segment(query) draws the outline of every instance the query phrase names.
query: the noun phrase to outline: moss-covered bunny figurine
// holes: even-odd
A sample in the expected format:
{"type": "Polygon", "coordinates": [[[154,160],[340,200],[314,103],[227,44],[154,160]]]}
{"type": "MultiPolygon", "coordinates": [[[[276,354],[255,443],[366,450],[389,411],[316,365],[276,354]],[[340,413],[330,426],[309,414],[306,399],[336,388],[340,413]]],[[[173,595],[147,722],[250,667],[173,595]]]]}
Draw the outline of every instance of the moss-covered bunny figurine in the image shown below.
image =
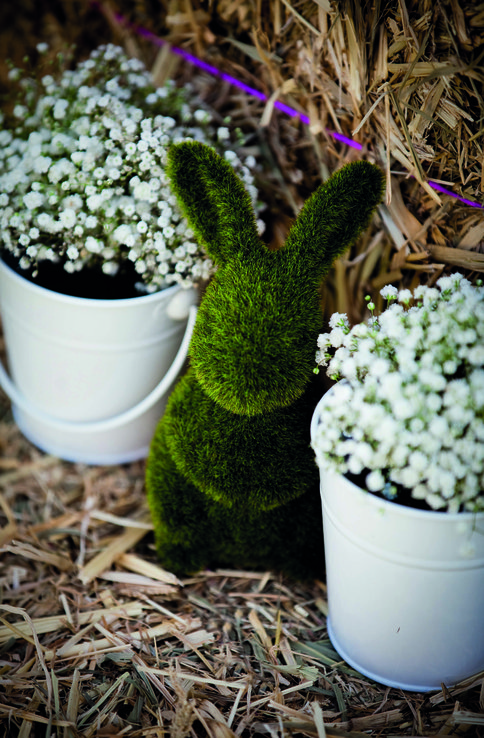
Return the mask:
{"type": "Polygon", "coordinates": [[[362,161],[350,164],[338,171],[307,200],[281,249],[271,252],[259,238],[249,196],[230,165],[202,143],[186,142],[170,147],[167,170],[173,190],[190,226],[219,267],[199,307],[189,352],[191,365],[174,389],[154,437],[147,464],[147,493],[155,530],[156,545],[163,566],[176,573],[185,574],[209,567],[274,569],[302,579],[323,573],[323,542],[318,471],[310,444],[310,419],[322,391],[314,381],[315,342],[322,327],[319,287],[333,262],[367,226],[384,188],[381,172],[375,166],[362,161]]]}

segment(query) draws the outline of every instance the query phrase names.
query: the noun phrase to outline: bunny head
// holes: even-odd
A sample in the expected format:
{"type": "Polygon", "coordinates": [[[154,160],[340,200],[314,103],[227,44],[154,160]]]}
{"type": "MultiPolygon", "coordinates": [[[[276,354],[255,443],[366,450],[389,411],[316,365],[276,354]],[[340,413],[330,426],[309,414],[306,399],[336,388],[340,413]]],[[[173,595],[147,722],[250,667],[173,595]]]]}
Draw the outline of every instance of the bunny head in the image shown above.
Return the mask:
{"type": "Polygon", "coordinates": [[[191,141],[169,147],[167,171],[173,191],[194,233],[219,267],[207,289],[199,311],[190,347],[191,364],[203,390],[225,409],[238,414],[255,415],[289,405],[301,396],[312,376],[317,335],[322,328],[319,289],[322,280],[336,257],[345,251],[367,225],[375,207],[381,199],[384,188],[382,174],[378,168],[366,162],[349,164],[334,175],[308,199],[290,231],[284,247],[276,251],[270,251],[258,236],[255,217],[249,195],[229,164],[206,145],[191,141]]]}

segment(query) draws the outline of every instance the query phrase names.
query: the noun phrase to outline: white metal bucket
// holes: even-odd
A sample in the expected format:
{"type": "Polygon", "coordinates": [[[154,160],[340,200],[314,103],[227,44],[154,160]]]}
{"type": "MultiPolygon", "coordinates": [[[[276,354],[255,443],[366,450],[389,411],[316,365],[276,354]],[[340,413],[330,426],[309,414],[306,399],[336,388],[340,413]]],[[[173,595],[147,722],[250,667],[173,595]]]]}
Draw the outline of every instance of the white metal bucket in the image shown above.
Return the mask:
{"type": "MultiPolygon", "coordinates": [[[[383,684],[412,691],[440,690],[442,683],[449,687],[484,669],[484,514],[421,511],[380,499],[356,486],[343,476],[327,472],[320,468],[321,490],[329,608],[328,633],[335,648],[346,661],[360,672],[383,684]]],[[[311,438],[315,439],[323,397],[314,414],[311,427],[311,438]]]]}
{"type": "Polygon", "coordinates": [[[185,360],[196,314],[194,290],[188,292],[177,286],[149,295],[119,300],[96,300],[68,296],[45,289],[26,280],[0,261],[0,306],[11,379],[0,365],[0,384],[11,400],[14,417],[22,433],[42,450],[67,460],[95,464],[113,464],[126,463],[146,457],[155,427],[164,410],[167,393],[180,372],[185,360]]]}

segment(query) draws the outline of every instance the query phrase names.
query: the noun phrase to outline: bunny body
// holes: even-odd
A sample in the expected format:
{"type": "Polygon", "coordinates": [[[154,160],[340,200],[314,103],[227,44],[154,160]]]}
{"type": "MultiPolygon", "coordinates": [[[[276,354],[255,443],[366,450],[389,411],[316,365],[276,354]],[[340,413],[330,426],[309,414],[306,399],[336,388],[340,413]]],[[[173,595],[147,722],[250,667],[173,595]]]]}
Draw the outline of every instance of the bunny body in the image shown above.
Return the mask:
{"type": "Polygon", "coordinates": [[[310,419],[321,393],[313,374],[316,339],[322,327],[319,286],[335,257],[346,249],[367,224],[383,190],[382,176],[377,168],[364,162],[348,165],[317,190],[305,205],[281,250],[272,252],[259,240],[249,196],[229,165],[206,146],[187,141],[170,149],[168,170],[173,189],[191,226],[219,267],[200,306],[190,348],[191,367],[175,388],[154,436],[147,467],[147,493],[155,529],[157,549],[164,566],[177,573],[193,572],[205,566],[278,569],[296,577],[320,576],[323,568],[323,545],[318,471],[310,444],[310,419]]]}
{"type": "Polygon", "coordinates": [[[261,567],[282,569],[289,554],[292,559],[291,574],[303,577],[314,566],[312,573],[316,574],[323,561],[319,485],[319,474],[309,442],[309,424],[318,394],[315,386],[289,407],[258,416],[234,415],[207,396],[190,369],[179,382],[170,398],[169,409],[160,423],[153,442],[148,467],[148,488],[154,495],[151,504],[157,536],[158,553],[165,567],[177,573],[195,571],[207,565],[228,566],[250,569],[261,567]]]}

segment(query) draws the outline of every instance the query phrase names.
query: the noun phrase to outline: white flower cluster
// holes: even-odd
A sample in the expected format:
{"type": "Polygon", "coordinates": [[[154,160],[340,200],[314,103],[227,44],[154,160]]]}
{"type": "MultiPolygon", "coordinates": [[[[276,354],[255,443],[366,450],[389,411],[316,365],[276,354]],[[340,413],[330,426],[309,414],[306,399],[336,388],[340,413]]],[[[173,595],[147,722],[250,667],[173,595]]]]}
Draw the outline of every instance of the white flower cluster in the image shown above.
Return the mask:
{"type": "Polygon", "coordinates": [[[317,438],[312,440],[320,465],[343,474],[364,475],[367,489],[398,501],[401,495],[424,501],[432,509],[445,509],[450,512],[484,510],[484,288],[480,282],[476,287],[458,273],[440,279],[434,288],[419,285],[413,295],[407,290],[398,291],[393,287],[386,287],[381,293],[390,303],[381,315],[350,328],[346,315],[334,314],[330,322],[331,332],[319,335],[316,359],[318,365],[327,367],[327,375],[340,381],[326,394],[317,438]]]}
{"type": "MultiPolygon", "coordinates": [[[[215,266],[194,240],[194,236],[183,219],[165,173],[167,144],[189,139],[209,144],[228,160],[243,181],[257,210],[261,210],[253,175],[256,163],[253,156],[242,157],[230,149],[230,135],[227,128],[215,125],[209,112],[172,83],[156,89],[142,63],[125,55],[122,49],[109,44],[99,48],[73,71],[65,71],[58,81],[48,74],[38,82],[23,80],[25,104],[15,106],[16,126],[0,131],[0,245],[12,253],[22,269],[35,269],[39,261],[46,259],[62,263],[67,272],[76,272],[87,266],[99,266],[105,273],[114,275],[126,259],[132,261],[141,280],[137,286],[143,292],[153,292],[177,282],[186,288],[211,275],[215,266]]],[[[259,219],[260,232],[264,223],[259,219]]]]}

